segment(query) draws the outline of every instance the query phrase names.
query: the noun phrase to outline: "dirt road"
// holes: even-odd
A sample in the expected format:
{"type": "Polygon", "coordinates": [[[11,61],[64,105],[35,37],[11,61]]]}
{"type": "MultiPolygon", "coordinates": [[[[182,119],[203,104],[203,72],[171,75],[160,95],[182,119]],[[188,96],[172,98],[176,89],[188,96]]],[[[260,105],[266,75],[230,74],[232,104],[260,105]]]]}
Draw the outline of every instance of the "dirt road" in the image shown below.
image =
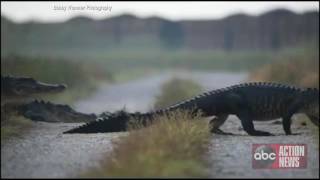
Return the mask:
{"type": "Polygon", "coordinates": [[[99,160],[104,158],[104,154],[113,149],[112,148],[111,141],[126,133],[119,133],[97,134],[72,136],[68,135],[62,135],[61,133],[66,130],[79,125],[79,123],[74,123],[70,124],[64,123],[47,123],[41,122],[35,124],[34,130],[22,138],[13,138],[1,144],[1,178],[52,178],[77,177],[80,172],[99,165],[99,160]]]}

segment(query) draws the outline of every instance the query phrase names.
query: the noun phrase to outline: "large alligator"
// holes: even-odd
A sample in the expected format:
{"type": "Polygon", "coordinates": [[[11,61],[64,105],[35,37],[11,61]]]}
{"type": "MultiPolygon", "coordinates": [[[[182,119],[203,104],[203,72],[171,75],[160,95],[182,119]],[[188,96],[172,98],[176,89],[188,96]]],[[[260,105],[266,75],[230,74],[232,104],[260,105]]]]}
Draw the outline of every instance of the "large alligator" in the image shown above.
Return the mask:
{"type": "Polygon", "coordinates": [[[209,122],[211,133],[228,134],[218,128],[225,122],[229,115],[236,115],[241,121],[242,127],[249,135],[258,136],[268,136],[272,133],[256,130],[252,121],[264,121],[278,118],[282,118],[282,124],[286,135],[291,135],[291,117],[297,113],[303,113],[307,115],[313,123],[319,126],[319,90],[314,88],[302,88],[286,85],[274,83],[246,83],[215,90],[201,94],[191,99],[186,100],[165,108],[145,113],[128,113],[121,111],[107,116],[103,118],[98,118],[97,120],[65,132],[63,133],[86,133],[115,132],[126,131],[128,122],[130,118],[138,119],[145,125],[149,124],[148,122],[153,120],[156,115],[165,115],[171,112],[179,109],[184,110],[188,110],[194,113],[200,110],[204,117],[214,116],[209,122]]]}
{"type": "Polygon", "coordinates": [[[1,76],[1,100],[5,102],[6,102],[18,99],[25,98],[29,97],[33,95],[45,93],[55,93],[60,92],[66,89],[66,86],[61,84],[49,84],[37,81],[35,79],[28,77],[21,77],[5,76],[1,76]]]}
{"type": "Polygon", "coordinates": [[[54,104],[54,103],[35,100],[29,103],[27,103],[23,104],[18,107],[18,112],[25,117],[34,121],[55,122],[87,122],[94,121],[97,117],[99,117],[94,114],[87,114],[79,112],[76,111],[69,106],[68,105],[58,104],[54,104]]]}

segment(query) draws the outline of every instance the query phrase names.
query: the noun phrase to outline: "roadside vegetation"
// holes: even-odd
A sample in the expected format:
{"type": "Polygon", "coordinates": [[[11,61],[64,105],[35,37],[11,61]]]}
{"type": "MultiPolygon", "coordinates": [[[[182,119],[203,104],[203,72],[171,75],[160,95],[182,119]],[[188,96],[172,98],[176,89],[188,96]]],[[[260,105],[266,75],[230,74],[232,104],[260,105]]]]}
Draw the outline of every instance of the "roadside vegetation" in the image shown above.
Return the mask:
{"type": "Polygon", "coordinates": [[[163,84],[161,91],[162,93],[156,96],[156,101],[154,105],[155,109],[166,107],[178,102],[192,97],[197,94],[201,92],[201,88],[198,84],[191,80],[175,78],[174,78],[169,81],[163,84]]]}
{"type": "Polygon", "coordinates": [[[20,137],[26,132],[32,128],[32,121],[21,116],[11,116],[7,121],[1,124],[1,140],[5,140],[9,138],[10,137],[20,137]]]}
{"type": "Polygon", "coordinates": [[[251,73],[249,80],[252,81],[268,81],[284,83],[289,84],[306,87],[314,87],[319,88],[319,52],[318,47],[309,46],[299,50],[298,51],[285,53],[277,57],[278,60],[275,61],[275,63],[268,64],[257,69],[251,73]]]}
{"type": "Polygon", "coordinates": [[[31,127],[32,129],[32,121],[21,116],[18,116],[16,111],[12,111],[10,106],[1,106],[1,140],[5,140],[9,138],[10,137],[19,137],[29,130],[31,127]]]}
{"type": "MultiPolygon", "coordinates": [[[[207,177],[207,166],[205,158],[209,141],[210,134],[208,128],[207,122],[200,117],[200,111],[196,117],[191,117],[190,113],[185,111],[181,111],[172,113],[167,116],[158,116],[154,122],[146,128],[137,128],[142,126],[136,121],[132,121],[128,124],[131,129],[128,135],[122,137],[114,142],[114,149],[112,153],[108,155],[100,167],[96,169],[91,170],[83,175],[85,177],[207,177]]],[[[177,99],[186,98],[191,94],[200,90],[199,86],[192,82],[184,80],[174,79],[164,85],[162,93],[157,99],[156,103],[158,107],[171,103],[177,99]],[[160,97],[167,97],[166,101],[160,101],[160,97]]]]}
{"type": "MultiPolygon", "coordinates": [[[[85,177],[206,177],[206,164],[204,158],[205,153],[206,153],[210,135],[207,124],[198,116],[192,118],[188,112],[179,112],[165,117],[158,117],[153,124],[146,128],[136,130],[132,129],[128,135],[117,140],[114,144],[114,150],[106,159],[102,166],[83,175],[85,177]]],[[[139,124],[132,124],[133,127],[139,127],[139,124]]]]}
{"type": "Polygon", "coordinates": [[[92,59],[103,64],[108,64],[108,70],[115,72],[119,71],[126,72],[126,70],[139,68],[148,69],[148,68],[169,69],[180,68],[198,70],[208,70],[231,71],[245,71],[268,63],[273,62],[274,52],[264,51],[235,51],[229,52],[217,50],[197,50],[183,49],[174,51],[154,49],[138,51],[140,50],[114,49],[104,53],[100,53],[92,54],[92,59]]]}

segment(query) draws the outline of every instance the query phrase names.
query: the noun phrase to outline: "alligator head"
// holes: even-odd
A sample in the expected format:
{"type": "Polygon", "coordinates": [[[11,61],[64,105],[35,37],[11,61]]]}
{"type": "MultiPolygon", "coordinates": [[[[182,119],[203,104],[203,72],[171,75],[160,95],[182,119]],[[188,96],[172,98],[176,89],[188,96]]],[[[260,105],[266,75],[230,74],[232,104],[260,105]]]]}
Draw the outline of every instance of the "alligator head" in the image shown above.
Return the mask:
{"type": "Polygon", "coordinates": [[[35,101],[25,104],[21,105],[18,109],[19,113],[28,118],[35,121],[56,122],[87,122],[95,120],[98,117],[94,114],[86,114],[78,112],[72,109],[70,106],[66,105],[58,104],[54,104],[49,102],[39,101],[35,100],[35,101]]]}
{"type": "Polygon", "coordinates": [[[5,76],[1,76],[1,94],[2,96],[13,97],[23,97],[35,94],[48,93],[53,93],[60,92],[66,89],[66,86],[61,84],[49,84],[37,81],[32,78],[28,77],[19,77],[5,76]]]}

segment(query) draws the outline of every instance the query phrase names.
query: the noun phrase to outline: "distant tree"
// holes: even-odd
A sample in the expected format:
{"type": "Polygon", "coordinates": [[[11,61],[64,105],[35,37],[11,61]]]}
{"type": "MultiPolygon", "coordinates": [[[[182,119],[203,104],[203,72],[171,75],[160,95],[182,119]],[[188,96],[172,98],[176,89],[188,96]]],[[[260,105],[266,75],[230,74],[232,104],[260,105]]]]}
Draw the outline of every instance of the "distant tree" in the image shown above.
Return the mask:
{"type": "Polygon", "coordinates": [[[162,26],[161,24],[159,36],[163,46],[166,48],[171,49],[175,49],[179,48],[183,45],[184,39],[184,32],[182,27],[180,23],[176,22],[168,21],[163,21],[162,26]]]}

